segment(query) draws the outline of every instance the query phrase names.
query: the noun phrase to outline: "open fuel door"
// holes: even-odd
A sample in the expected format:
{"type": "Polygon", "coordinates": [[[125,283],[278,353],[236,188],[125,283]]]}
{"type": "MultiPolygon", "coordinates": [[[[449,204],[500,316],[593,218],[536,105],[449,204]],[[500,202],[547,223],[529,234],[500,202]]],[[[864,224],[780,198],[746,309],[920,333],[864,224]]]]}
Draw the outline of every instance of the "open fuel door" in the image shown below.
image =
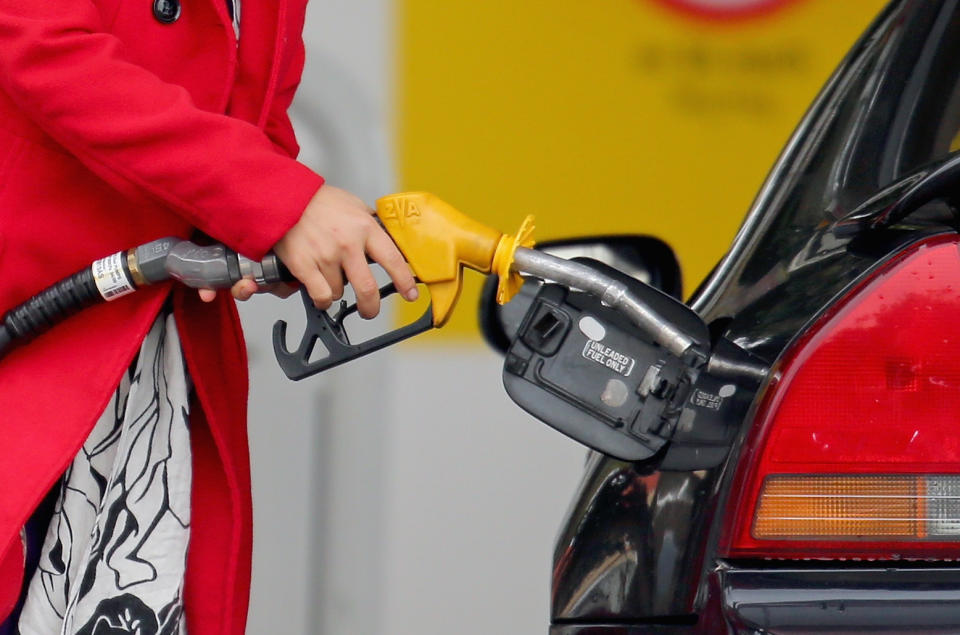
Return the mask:
{"type": "Polygon", "coordinates": [[[743,411],[748,407],[767,369],[729,341],[712,341],[708,327],[690,308],[668,295],[604,263],[587,258],[575,258],[599,274],[620,283],[630,297],[692,342],[682,353],[663,345],[657,332],[639,327],[608,300],[570,285],[545,282],[526,294],[527,307],[518,327],[509,333],[509,345],[505,352],[503,379],[507,394],[526,411],[561,432],[599,452],[627,461],[654,461],[666,469],[701,469],[717,465],[724,457],[743,411]]]}

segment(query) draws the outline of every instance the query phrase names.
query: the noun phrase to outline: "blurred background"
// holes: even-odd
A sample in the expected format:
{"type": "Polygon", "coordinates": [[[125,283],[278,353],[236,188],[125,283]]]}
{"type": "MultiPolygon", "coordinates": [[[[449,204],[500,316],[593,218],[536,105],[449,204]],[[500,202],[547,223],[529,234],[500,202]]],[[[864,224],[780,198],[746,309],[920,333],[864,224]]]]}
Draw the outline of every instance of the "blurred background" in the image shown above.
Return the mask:
{"type": "MultiPolygon", "coordinates": [[[[884,3],[879,0],[483,0],[312,0],[306,24],[307,66],[293,113],[306,164],[372,203],[386,193],[417,189],[432,191],[469,215],[511,233],[526,214],[536,214],[538,239],[622,233],[653,234],[671,243],[683,267],[686,295],[692,291],[728,247],[752,198],[797,121],[841,57],[884,3]]],[[[276,318],[289,320],[294,338],[303,319],[300,301],[257,298],[241,307],[252,359],[250,425],[255,511],[254,575],[248,632],[332,635],[546,633],[553,540],[580,476],[587,451],[521,412],[502,392],[499,357],[484,347],[476,326],[479,275],[468,274],[466,289],[450,326],[299,383],[286,381],[273,358],[269,333],[276,318]]],[[[399,306],[367,329],[384,330],[416,316],[399,306]]]]}

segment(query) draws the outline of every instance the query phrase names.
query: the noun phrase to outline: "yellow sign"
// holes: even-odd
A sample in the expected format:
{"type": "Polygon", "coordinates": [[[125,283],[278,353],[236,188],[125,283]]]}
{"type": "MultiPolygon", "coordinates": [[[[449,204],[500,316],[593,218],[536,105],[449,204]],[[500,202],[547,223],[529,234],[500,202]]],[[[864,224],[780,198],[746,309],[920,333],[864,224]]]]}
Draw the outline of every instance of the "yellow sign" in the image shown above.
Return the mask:
{"type": "MultiPolygon", "coordinates": [[[[686,292],[691,291],[726,251],[752,199],[794,126],[836,65],[884,3],[880,0],[575,0],[473,1],[399,0],[397,142],[401,190],[430,190],[468,215],[509,232],[527,214],[537,215],[537,239],[634,232],[658,236],[672,245],[682,263],[686,292]]],[[[476,333],[476,298],[481,276],[466,274],[463,300],[443,333],[461,336],[476,333]]]]}

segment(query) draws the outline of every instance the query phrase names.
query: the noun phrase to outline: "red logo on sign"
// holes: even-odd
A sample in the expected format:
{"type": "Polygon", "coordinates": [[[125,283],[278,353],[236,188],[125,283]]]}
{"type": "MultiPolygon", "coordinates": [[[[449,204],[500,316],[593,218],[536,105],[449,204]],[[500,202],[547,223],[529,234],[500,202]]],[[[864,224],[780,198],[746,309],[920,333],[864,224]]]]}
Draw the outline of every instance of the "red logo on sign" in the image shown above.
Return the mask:
{"type": "Polygon", "coordinates": [[[778,10],[797,1],[798,0],[653,0],[657,3],[681,12],[689,16],[712,21],[746,19],[768,14],[778,10]]]}

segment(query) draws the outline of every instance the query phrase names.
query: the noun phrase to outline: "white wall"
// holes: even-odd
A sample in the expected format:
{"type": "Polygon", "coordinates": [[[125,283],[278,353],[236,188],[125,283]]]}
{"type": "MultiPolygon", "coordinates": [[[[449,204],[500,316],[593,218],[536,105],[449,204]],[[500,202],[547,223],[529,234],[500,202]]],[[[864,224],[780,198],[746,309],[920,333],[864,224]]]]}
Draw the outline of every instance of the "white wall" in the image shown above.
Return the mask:
{"type": "Polygon", "coordinates": [[[398,354],[390,394],[397,416],[390,426],[385,460],[389,475],[386,492],[386,528],[384,578],[387,587],[383,614],[388,621],[381,633],[400,634],[526,635],[547,632],[553,541],[584,464],[585,449],[522,413],[506,396],[501,386],[501,359],[491,351],[473,348],[439,349],[398,354]]]}
{"type": "MultiPolygon", "coordinates": [[[[241,307],[251,355],[250,429],[255,509],[254,575],[248,633],[341,635],[526,633],[546,632],[550,558],[555,533],[583,465],[585,450],[524,415],[501,391],[499,358],[480,346],[407,346],[382,352],[297,384],[283,378],[273,358],[269,332],[276,318],[288,319],[292,336],[297,338],[302,312],[298,299],[257,298],[241,307]]],[[[392,36],[390,4],[387,0],[316,0],[310,5],[306,31],[308,59],[303,86],[293,110],[305,161],[340,186],[351,189],[369,201],[395,190],[389,158],[392,36]]]]}

